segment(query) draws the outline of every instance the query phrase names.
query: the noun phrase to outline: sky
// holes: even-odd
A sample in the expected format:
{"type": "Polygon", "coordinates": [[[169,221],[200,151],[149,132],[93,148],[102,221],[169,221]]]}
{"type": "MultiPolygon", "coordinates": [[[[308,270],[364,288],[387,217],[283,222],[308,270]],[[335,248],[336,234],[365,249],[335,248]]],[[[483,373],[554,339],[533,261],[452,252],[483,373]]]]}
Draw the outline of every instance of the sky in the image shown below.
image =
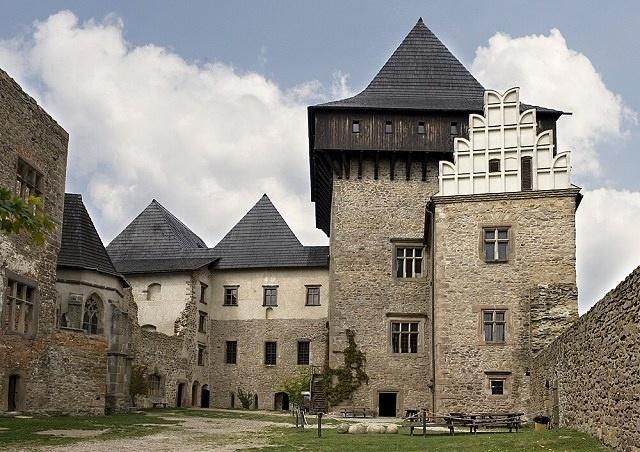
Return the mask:
{"type": "Polygon", "coordinates": [[[579,304],[582,313],[640,264],[640,156],[635,145],[639,137],[640,92],[637,88],[640,58],[635,32],[640,26],[640,3],[588,1],[458,1],[404,1],[396,4],[386,1],[231,1],[64,1],[0,0],[0,65],[70,133],[67,191],[81,193],[106,244],[155,198],[187,224],[212,247],[266,191],[303,244],[327,244],[327,237],[315,227],[313,205],[310,201],[307,153],[306,106],[348,96],[363,89],[420,17],[486,88],[503,90],[520,85],[523,101],[574,113],[561,119],[558,128],[558,149],[572,149],[573,182],[583,188],[584,199],[576,215],[579,304]]]}

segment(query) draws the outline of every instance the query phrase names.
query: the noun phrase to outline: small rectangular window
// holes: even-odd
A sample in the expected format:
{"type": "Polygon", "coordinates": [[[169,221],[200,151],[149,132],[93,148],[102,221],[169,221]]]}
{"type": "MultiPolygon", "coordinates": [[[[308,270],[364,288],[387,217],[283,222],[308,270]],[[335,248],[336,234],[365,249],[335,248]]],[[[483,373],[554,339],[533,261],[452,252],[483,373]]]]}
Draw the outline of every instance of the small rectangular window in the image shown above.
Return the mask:
{"type": "Polygon", "coordinates": [[[30,165],[20,158],[19,157],[18,162],[16,181],[16,195],[25,200],[31,196],[42,197],[43,189],[43,177],[41,173],[36,170],[30,165]]]}
{"type": "Polygon", "coordinates": [[[417,129],[417,133],[420,134],[425,134],[425,122],[423,121],[419,121],[418,124],[417,129]]]}
{"type": "Polygon", "coordinates": [[[29,334],[35,331],[35,309],[36,287],[16,280],[8,279],[5,294],[5,312],[8,312],[8,330],[14,332],[25,334],[29,334]]]}
{"type": "Polygon", "coordinates": [[[504,393],[504,383],[505,383],[504,379],[490,379],[490,383],[491,393],[493,395],[503,395],[504,393]]]}
{"type": "Polygon", "coordinates": [[[200,303],[205,304],[207,304],[207,297],[206,299],[208,285],[204,283],[200,282],[200,303]]]}
{"type": "Polygon", "coordinates": [[[226,341],[225,358],[225,363],[228,364],[236,364],[237,362],[237,341],[226,341]]]}
{"type": "Polygon", "coordinates": [[[487,343],[504,343],[505,341],[506,332],[505,311],[493,310],[485,310],[483,313],[483,325],[484,341],[487,343]]]}
{"type": "Polygon", "coordinates": [[[532,190],[532,182],[533,178],[532,169],[532,157],[527,156],[521,158],[521,191],[528,191],[532,190]]]}
{"type": "Polygon", "coordinates": [[[484,242],[484,258],[486,262],[508,262],[509,244],[509,228],[486,228],[483,230],[484,242]]]}
{"type": "Polygon", "coordinates": [[[320,306],[320,287],[307,287],[306,304],[308,306],[320,306]]]}
{"type": "Polygon", "coordinates": [[[277,359],[277,342],[265,342],[265,350],[264,361],[265,365],[276,365],[277,359]]]}
{"type": "Polygon", "coordinates": [[[297,365],[309,365],[310,361],[310,341],[298,341],[297,356],[297,365]]]}
{"type": "Polygon", "coordinates": [[[385,124],[385,134],[392,134],[393,132],[393,125],[392,121],[386,121],[385,124]]]}
{"type": "Polygon", "coordinates": [[[198,344],[198,351],[197,360],[198,366],[205,366],[206,364],[206,346],[202,344],[198,344]]]}
{"type": "Polygon", "coordinates": [[[418,278],[423,276],[423,253],[424,249],[422,246],[418,247],[404,246],[396,246],[396,278],[418,278]]]}
{"type": "Polygon", "coordinates": [[[458,123],[456,122],[451,122],[450,125],[450,134],[453,135],[458,135],[458,123]]]}
{"type": "Polygon", "coordinates": [[[419,322],[391,322],[391,332],[392,352],[404,354],[407,353],[417,353],[418,349],[419,322]]]}
{"type": "Polygon", "coordinates": [[[237,306],[238,302],[238,289],[237,285],[232,287],[225,287],[224,290],[224,299],[223,304],[226,306],[237,306]]]}
{"type": "Polygon", "coordinates": [[[353,120],[352,123],[352,133],[359,133],[360,131],[360,121],[358,120],[353,120]]]}
{"type": "Polygon", "coordinates": [[[498,159],[490,159],[489,162],[489,173],[495,173],[500,172],[500,160],[498,159]]]}
{"type": "Polygon", "coordinates": [[[277,288],[275,287],[264,287],[263,290],[264,290],[263,299],[263,306],[277,306],[277,288]]]}
{"type": "Polygon", "coordinates": [[[207,329],[207,320],[208,316],[206,312],[199,311],[199,315],[198,330],[199,333],[206,333],[207,329]]]}

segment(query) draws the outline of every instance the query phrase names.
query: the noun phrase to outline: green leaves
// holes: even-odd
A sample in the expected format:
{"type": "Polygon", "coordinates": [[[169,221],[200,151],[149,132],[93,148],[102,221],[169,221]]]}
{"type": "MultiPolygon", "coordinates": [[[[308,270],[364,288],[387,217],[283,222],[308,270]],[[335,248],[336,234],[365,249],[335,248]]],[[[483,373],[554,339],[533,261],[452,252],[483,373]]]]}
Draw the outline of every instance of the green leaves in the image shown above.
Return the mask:
{"type": "Polygon", "coordinates": [[[281,385],[283,390],[288,394],[290,403],[291,403],[297,406],[301,406],[304,399],[302,392],[309,391],[310,379],[308,372],[300,371],[293,374],[288,378],[283,381],[281,385]]]}
{"type": "Polygon", "coordinates": [[[39,245],[44,244],[44,234],[54,229],[54,224],[44,213],[42,199],[38,197],[30,196],[26,201],[12,193],[11,191],[3,187],[0,187],[0,232],[7,234],[7,235],[25,233],[29,235],[32,243],[39,245]]]}

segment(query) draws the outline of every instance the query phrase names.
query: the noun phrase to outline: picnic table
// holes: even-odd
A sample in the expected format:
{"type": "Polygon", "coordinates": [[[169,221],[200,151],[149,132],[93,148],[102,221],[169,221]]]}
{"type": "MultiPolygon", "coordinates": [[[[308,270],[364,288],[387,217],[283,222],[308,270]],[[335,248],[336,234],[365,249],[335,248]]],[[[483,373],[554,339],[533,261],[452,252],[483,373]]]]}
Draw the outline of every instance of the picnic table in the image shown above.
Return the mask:
{"type": "Polygon", "coordinates": [[[421,414],[414,410],[406,410],[409,411],[403,419],[402,425],[410,429],[410,435],[413,436],[415,428],[423,428],[423,436],[426,436],[426,427],[447,427],[450,435],[454,435],[456,427],[469,428],[470,433],[477,433],[479,427],[504,427],[509,428],[510,433],[514,429],[518,432],[521,422],[521,416],[525,413],[451,413],[447,416],[441,416],[429,414],[423,409],[421,414]]]}
{"type": "Polygon", "coordinates": [[[340,412],[343,418],[344,417],[361,417],[366,418],[366,408],[364,407],[348,407],[340,409],[340,412]]]}

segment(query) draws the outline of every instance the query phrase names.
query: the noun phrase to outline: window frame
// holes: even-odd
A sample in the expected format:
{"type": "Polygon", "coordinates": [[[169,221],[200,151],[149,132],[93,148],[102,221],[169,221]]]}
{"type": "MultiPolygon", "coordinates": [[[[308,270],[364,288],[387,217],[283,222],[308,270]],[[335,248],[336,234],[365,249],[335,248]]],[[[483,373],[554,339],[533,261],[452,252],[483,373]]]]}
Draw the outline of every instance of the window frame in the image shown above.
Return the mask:
{"type": "Polygon", "coordinates": [[[4,290],[2,294],[2,300],[0,304],[0,329],[4,329],[9,334],[14,334],[32,338],[37,333],[38,327],[39,290],[37,281],[12,272],[9,270],[5,270],[4,281],[4,290]],[[23,286],[22,292],[25,298],[17,298],[18,285],[23,286]],[[23,316],[18,321],[18,327],[16,330],[16,321],[15,317],[16,313],[23,316]],[[18,300],[25,309],[16,310],[16,303],[18,300]],[[10,289],[12,285],[15,285],[15,290],[10,289]],[[30,289],[32,295],[27,297],[30,289]],[[24,322],[27,318],[28,313],[28,322],[24,322]]]}
{"type": "Polygon", "coordinates": [[[392,135],[394,132],[394,125],[392,120],[385,120],[384,127],[384,134],[387,135],[392,135]]]}
{"type": "Polygon", "coordinates": [[[416,241],[396,241],[392,240],[393,244],[392,265],[393,276],[396,281],[401,281],[421,280],[427,278],[427,266],[425,262],[426,258],[426,248],[422,241],[414,240],[416,241]],[[416,276],[415,269],[415,262],[413,264],[413,276],[406,276],[407,273],[406,268],[406,260],[410,258],[413,262],[417,258],[421,260],[421,271],[420,275],[416,276]],[[398,249],[405,249],[404,255],[401,257],[404,261],[403,266],[403,276],[398,276],[399,262],[398,249]],[[414,250],[413,256],[406,256],[406,249],[412,249],[414,250]],[[415,256],[415,250],[420,248],[421,252],[420,258],[415,256]]]}
{"type": "Polygon", "coordinates": [[[459,123],[456,121],[451,121],[450,124],[450,135],[452,136],[456,136],[460,134],[459,131],[460,133],[459,123]]]}
{"type": "Polygon", "coordinates": [[[199,302],[203,304],[208,304],[206,300],[207,291],[209,287],[208,284],[204,283],[200,281],[199,283],[200,285],[200,295],[199,302]]]}
{"type": "Polygon", "coordinates": [[[306,285],[305,307],[306,306],[321,306],[321,285],[306,285]],[[317,303],[310,303],[310,296],[315,297],[317,296],[317,303]],[[317,290],[318,291],[316,295],[310,293],[311,290],[317,290]]]}
{"type": "Polygon", "coordinates": [[[14,194],[24,200],[28,199],[29,196],[34,196],[38,197],[44,201],[44,174],[28,161],[22,157],[18,156],[16,164],[16,172],[14,194]],[[27,174],[23,174],[21,171],[21,166],[27,169],[27,174]],[[35,180],[29,181],[30,172],[32,172],[35,180]],[[25,186],[27,189],[28,193],[25,193],[25,186]]]}
{"type": "Polygon", "coordinates": [[[513,256],[513,240],[512,227],[508,225],[499,225],[495,226],[483,226],[481,229],[481,258],[483,262],[490,264],[500,264],[509,263],[513,256]],[[494,259],[488,260],[486,244],[493,243],[493,255],[494,259]],[[500,260],[500,244],[506,244],[505,258],[500,260]],[[493,238],[487,238],[487,232],[493,232],[494,236],[493,238]],[[499,234],[502,232],[506,232],[506,238],[500,238],[499,234]]]}
{"type": "Polygon", "coordinates": [[[237,340],[233,340],[235,341],[225,341],[225,364],[234,365],[238,364],[237,363],[237,340]],[[231,351],[230,344],[233,344],[233,351],[231,351]],[[229,358],[233,358],[232,360],[229,358]]]}
{"type": "Polygon", "coordinates": [[[263,307],[278,307],[278,287],[280,286],[274,285],[263,285],[263,307]],[[271,291],[275,291],[273,295],[268,295],[266,291],[271,291]],[[273,303],[271,302],[267,303],[267,301],[272,299],[276,301],[273,303]]]}
{"type": "Polygon", "coordinates": [[[207,347],[205,344],[199,343],[197,345],[198,348],[197,353],[197,365],[201,367],[203,367],[207,365],[207,361],[206,357],[207,347]]]}
{"type": "Polygon", "coordinates": [[[481,332],[482,342],[486,344],[502,345],[507,343],[507,309],[487,308],[480,311],[482,328],[481,326],[481,332]],[[496,325],[502,325],[502,340],[496,340],[496,325]],[[487,341],[486,329],[487,325],[491,325],[491,339],[487,341]],[[485,316],[491,313],[491,320],[486,320],[485,316]],[[502,314],[502,320],[497,320],[497,314],[502,314]]]}
{"type": "Polygon", "coordinates": [[[264,354],[263,361],[265,366],[277,366],[277,341],[264,341],[264,354]],[[268,347],[273,345],[273,350],[269,352],[268,347]]]}
{"type": "Polygon", "coordinates": [[[389,351],[392,356],[417,356],[421,354],[422,346],[423,328],[422,324],[425,323],[419,319],[411,318],[394,318],[389,320],[389,351]],[[407,335],[407,351],[402,351],[403,340],[402,339],[403,335],[407,335]],[[411,336],[415,336],[415,351],[411,351],[412,346],[411,336]],[[408,325],[407,329],[404,331],[402,325],[408,325]],[[397,343],[398,343],[397,350],[395,346],[396,338],[398,338],[397,343]],[[416,325],[415,330],[411,328],[412,325],[416,325]],[[398,329],[394,328],[394,325],[398,325],[398,329]]]}
{"type": "Polygon", "coordinates": [[[238,299],[239,285],[225,285],[223,288],[223,306],[238,306],[238,299]],[[228,300],[230,299],[228,291],[235,291],[235,295],[231,294],[231,299],[233,300],[235,296],[235,302],[233,303],[229,303],[228,300]]]}
{"type": "Polygon", "coordinates": [[[357,119],[353,119],[351,122],[351,132],[354,134],[359,134],[361,131],[361,120],[357,119]]]}
{"type": "Polygon", "coordinates": [[[489,389],[491,396],[505,396],[506,394],[506,378],[504,377],[489,377],[489,389]],[[494,383],[500,383],[500,392],[498,393],[494,393],[494,383]]]}
{"type": "Polygon", "coordinates": [[[208,312],[198,310],[198,333],[206,334],[208,329],[207,327],[208,321],[208,312]]]}
{"type": "Polygon", "coordinates": [[[418,121],[417,125],[416,132],[418,135],[425,135],[426,133],[426,121],[418,121]],[[422,132],[421,130],[422,127],[422,132]]]}
{"type": "Polygon", "coordinates": [[[310,340],[306,339],[299,339],[297,342],[297,365],[303,365],[308,366],[311,362],[311,355],[310,340]],[[300,344],[306,344],[306,351],[301,349],[300,344]],[[303,358],[301,363],[301,357],[304,358],[306,357],[306,363],[303,358]]]}

